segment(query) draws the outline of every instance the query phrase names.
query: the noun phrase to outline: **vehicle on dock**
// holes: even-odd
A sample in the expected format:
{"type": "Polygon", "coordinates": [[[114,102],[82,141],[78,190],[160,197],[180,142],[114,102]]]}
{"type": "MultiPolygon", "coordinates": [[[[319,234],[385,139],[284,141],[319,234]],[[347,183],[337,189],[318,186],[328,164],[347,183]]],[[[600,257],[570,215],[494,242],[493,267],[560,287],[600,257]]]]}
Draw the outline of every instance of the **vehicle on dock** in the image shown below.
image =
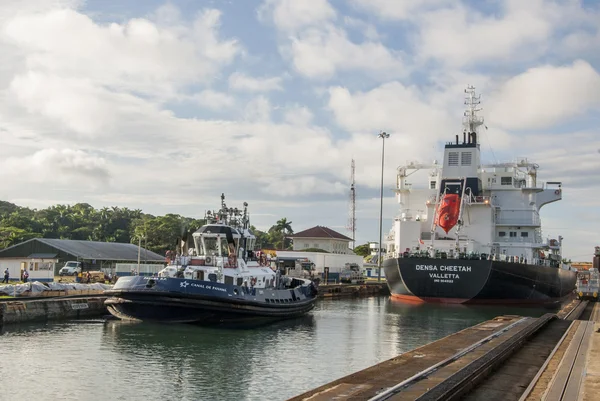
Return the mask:
{"type": "Polygon", "coordinates": [[[355,263],[346,263],[344,269],[340,273],[340,282],[342,283],[361,284],[365,282],[365,278],[361,271],[360,266],[355,263]]]}
{"type": "Polygon", "coordinates": [[[205,217],[208,223],[193,233],[194,247],[185,250],[184,255],[171,258],[167,266],[155,276],[138,276],[120,277],[112,289],[104,292],[111,297],[105,301],[109,312],[120,319],[160,321],[165,322],[211,324],[259,321],[293,318],[306,314],[313,308],[317,297],[317,286],[309,279],[287,277],[275,272],[266,264],[264,258],[258,259],[253,251],[256,238],[250,230],[246,202],[243,210],[227,208],[222,194],[220,211],[208,212],[205,217]]]}
{"type": "Polygon", "coordinates": [[[562,182],[541,183],[537,179],[538,164],[521,157],[512,162],[486,165],[481,163],[479,126],[483,125],[483,118],[478,116],[480,99],[475,93],[474,87],[470,86],[465,90],[466,96],[462,138],[445,144],[443,162],[428,164],[410,163],[397,169],[397,192],[400,211],[387,238],[387,250],[383,268],[392,297],[409,301],[451,303],[531,304],[558,303],[574,292],[577,276],[576,271],[562,261],[562,239],[543,239],[540,212],[542,206],[562,200],[562,182]],[[429,170],[421,188],[409,181],[418,170],[429,170]]]}
{"type": "Polygon", "coordinates": [[[287,268],[285,272],[283,272],[286,277],[300,278],[305,279],[314,279],[316,270],[315,265],[310,259],[306,258],[299,258],[294,262],[294,266],[287,268]]]}
{"type": "Polygon", "coordinates": [[[81,273],[82,269],[82,263],[77,261],[67,261],[63,267],[59,270],[59,276],[76,276],[81,273]]]}
{"type": "Polygon", "coordinates": [[[586,271],[579,271],[577,275],[577,290],[578,299],[585,300],[598,301],[598,296],[600,292],[599,284],[600,275],[597,268],[592,268],[586,271]]]}

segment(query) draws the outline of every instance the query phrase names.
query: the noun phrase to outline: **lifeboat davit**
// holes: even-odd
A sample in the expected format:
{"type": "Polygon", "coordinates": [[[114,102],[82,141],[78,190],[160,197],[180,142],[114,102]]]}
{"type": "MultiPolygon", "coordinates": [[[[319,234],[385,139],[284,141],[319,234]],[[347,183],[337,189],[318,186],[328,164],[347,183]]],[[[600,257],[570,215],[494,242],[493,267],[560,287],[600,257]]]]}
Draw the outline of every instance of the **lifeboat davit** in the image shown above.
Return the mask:
{"type": "Polygon", "coordinates": [[[460,198],[458,194],[445,194],[442,199],[440,204],[438,208],[436,223],[439,226],[447,233],[457,224],[459,216],[460,210],[460,198]]]}

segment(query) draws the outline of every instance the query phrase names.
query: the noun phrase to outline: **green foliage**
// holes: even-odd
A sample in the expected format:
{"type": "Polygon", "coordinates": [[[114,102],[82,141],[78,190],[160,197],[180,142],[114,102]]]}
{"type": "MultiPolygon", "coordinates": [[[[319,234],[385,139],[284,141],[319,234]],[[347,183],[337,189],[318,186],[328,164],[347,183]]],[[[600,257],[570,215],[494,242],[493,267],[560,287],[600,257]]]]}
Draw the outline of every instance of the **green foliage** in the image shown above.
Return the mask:
{"type": "MultiPolygon", "coordinates": [[[[86,203],[80,203],[73,205],[56,205],[39,210],[20,207],[8,202],[0,201],[0,249],[8,247],[33,238],[52,238],[141,244],[145,248],[162,255],[168,250],[179,250],[183,241],[192,246],[192,233],[205,224],[205,220],[185,217],[175,214],[168,214],[164,216],[156,216],[145,214],[140,210],[133,210],[114,206],[97,209],[86,203]]],[[[282,218],[266,232],[261,231],[252,226],[250,228],[257,238],[257,247],[262,248],[291,249],[291,240],[285,236],[293,233],[292,222],[282,218]]]]}
{"type": "Polygon", "coordinates": [[[369,243],[365,243],[367,244],[360,245],[355,247],[354,249],[354,253],[357,255],[364,257],[368,256],[371,252],[369,247],[369,243]]]}
{"type": "Polygon", "coordinates": [[[72,206],[66,205],[56,205],[40,210],[31,209],[17,206],[7,202],[0,201],[0,250],[35,237],[99,241],[108,242],[137,243],[140,239],[143,247],[163,255],[168,249],[176,250],[182,241],[191,241],[191,234],[202,225],[204,221],[171,214],[156,217],[137,210],[116,207],[96,209],[86,203],[79,203],[72,206]]]}
{"type": "Polygon", "coordinates": [[[268,237],[270,242],[275,249],[286,250],[292,250],[292,244],[291,239],[287,238],[286,235],[293,234],[293,230],[291,226],[292,222],[287,220],[287,218],[282,218],[276,222],[276,224],[271,227],[268,232],[268,237]]]}

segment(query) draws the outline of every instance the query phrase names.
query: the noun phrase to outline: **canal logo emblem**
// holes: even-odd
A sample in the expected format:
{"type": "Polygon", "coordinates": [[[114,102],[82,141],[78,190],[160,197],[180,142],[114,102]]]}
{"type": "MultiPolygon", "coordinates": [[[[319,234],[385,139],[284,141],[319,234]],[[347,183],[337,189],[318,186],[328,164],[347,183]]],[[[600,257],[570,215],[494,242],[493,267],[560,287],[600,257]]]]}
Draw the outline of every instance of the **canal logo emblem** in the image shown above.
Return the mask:
{"type": "Polygon", "coordinates": [[[183,281],[185,282],[180,283],[180,287],[186,288],[189,284],[187,281],[183,281]]]}

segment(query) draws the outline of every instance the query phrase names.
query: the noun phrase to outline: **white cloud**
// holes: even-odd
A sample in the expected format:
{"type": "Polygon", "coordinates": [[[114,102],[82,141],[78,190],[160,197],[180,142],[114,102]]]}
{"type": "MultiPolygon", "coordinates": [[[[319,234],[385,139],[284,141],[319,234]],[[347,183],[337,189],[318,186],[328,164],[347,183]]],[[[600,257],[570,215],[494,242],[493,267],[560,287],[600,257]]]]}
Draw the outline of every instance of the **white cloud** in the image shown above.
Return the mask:
{"type": "Polygon", "coordinates": [[[246,106],[244,113],[245,119],[249,121],[259,121],[268,122],[270,118],[272,107],[269,101],[266,97],[262,96],[258,96],[250,101],[246,106]]]}
{"type": "Polygon", "coordinates": [[[259,17],[262,21],[271,20],[279,30],[289,33],[294,32],[304,27],[317,25],[335,19],[336,15],[335,9],[331,6],[327,0],[314,0],[308,1],[286,0],[265,0],[258,10],[259,17]]]}
{"type": "Polygon", "coordinates": [[[347,190],[347,185],[337,181],[333,182],[313,176],[304,176],[291,179],[286,179],[276,178],[266,181],[265,192],[287,197],[298,196],[304,196],[307,194],[342,194],[347,190]]]}
{"type": "Polygon", "coordinates": [[[58,122],[62,125],[78,135],[95,136],[106,136],[111,133],[115,133],[115,126],[121,115],[131,112],[142,114],[149,111],[146,103],[131,95],[115,93],[94,84],[91,80],[79,78],[62,78],[55,75],[33,72],[29,72],[24,74],[15,76],[9,87],[9,92],[20,105],[32,114],[46,117],[58,122]]]}
{"type": "Polygon", "coordinates": [[[375,14],[382,19],[397,20],[411,19],[416,16],[415,12],[435,7],[451,4],[451,0],[404,0],[400,1],[396,0],[352,0],[351,3],[360,9],[366,10],[375,14]]]}
{"type": "Polygon", "coordinates": [[[503,0],[500,4],[501,14],[484,14],[475,10],[463,3],[455,4],[451,7],[431,11],[418,16],[415,20],[420,30],[420,38],[414,47],[422,60],[434,59],[446,65],[457,67],[479,63],[488,64],[508,61],[512,64],[533,60],[542,55],[549,53],[560,54],[556,50],[556,35],[563,35],[566,30],[587,26],[597,30],[598,12],[585,10],[578,1],[542,0],[523,1],[519,0],[503,0]]]}
{"type": "MultiPolygon", "coordinates": [[[[296,71],[308,78],[320,80],[330,79],[339,71],[363,71],[380,80],[393,77],[406,75],[406,68],[402,60],[400,52],[390,50],[379,41],[377,32],[372,29],[364,32],[367,40],[361,43],[356,43],[349,39],[346,31],[333,23],[336,13],[326,0],[307,2],[288,0],[265,0],[259,14],[262,20],[271,19],[279,31],[286,33],[279,51],[290,60],[296,71]]],[[[345,18],[347,26],[364,28],[364,24],[357,19],[345,18]]]]}
{"type": "Polygon", "coordinates": [[[21,158],[11,157],[5,160],[0,174],[5,182],[21,180],[26,180],[31,183],[44,184],[50,181],[56,184],[68,184],[74,187],[80,186],[86,189],[108,184],[110,173],[106,165],[106,161],[102,158],[81,150],[67,149],[43,149],[29,156],[21,158]]]}
{"type": "Polygon", "coordinates": [[[521,74],[511,78],[500,87],[498,93],[493,94],[490,102],[488,114],[495,124],[511,129],[534,129],[547,128],[579,115],[585,114],[588,110],[600,110],[600,74],[589,64],[582,60],[576,60],[573,64],[564,66],[544,66],[532,68],[521,74]]]}
{"type": "Polygon", "coordinates": [[[364,36],[366,38],[371,41],[376,41],[380,40],[380,36],[375,26],[360,19],[346,16],[344,18],[344,24],[348,27],[356,29],[360,31],[364,36]]]}
{"type": "Polygon", "coordinates": [[[295,106],[287,109],[284,113],[284,120],[288,123],[293,125],[304,126],[309,125],[312,121],[313,117],[313,113],[306,107],[302,106],[295,106]]]}
{"type": "Polygon", "coordinates": [[[368,41],[358,44],[349,40],[345,31],[333,26],[306,29],[291,39],[291,46],[288,51],[296,71],[309,78],[322,80],[331,78],[339,71],[365,71],[380,79],[402,76],[406,74],[406,70],[399,53],[389,50],[381,42],[368,41]]]}
{"type": "MultiPolygon", "coordinates": [[[[329,91],[330,97],[328,105],[334,114],[337,123],[345,129],[352,132],[369,132],[376,133],[383,130],[401,135],[418,136],[420,140],[429,141],[440,139],[440,135],[447,135],[444,128],[450,125],[452,117],[445,114],[443,110],[432,108],[429,104],[429,96],[425,96],[421,91],[414,87],[407,87],[398,82],[389,82],[367,92],[359,92],[351,93],[348,89],[341,87],[332,87],[329,91]]],[[[455,118],[458,124],[460,119],[455,118]]]]}
{"type": "Polygon", "coordinates": [[[237,72],[230,75],[229,80],[229,88],[242,91],[258,92],[262,92],[282,90],[282,77],[257,78],[255,77],[250,77],[242,73],[237,72]]]}
{"type": "Polygon", "coordinates": [[[112,23],[107,25],[99,25],[87,16],[70,9],[61,9],[44,13],[20,14],[8,21],[5,27],[5,38],[25,54],[27,69],[70,77],[78,77],[91,80],[98,84],[122,90],[142,92],[162,96],[173,94],[176,88],[184,84],[210,80],[221,65],[230,63],[241,50],[237,40],[220,41],[218,31],[221,13],[216,10],[204,10],[198,14],[192,25],[182,25],[175,27],[162,27],[146,19],[132,19],[123,24],[112,23]]]}
{"type": "Polygon", "coordinates": [[[235,99],[231,96],[224,93],[218,92],[211,90],[207,89],[199,93],[192,96],[192,97],[197,103],[203,107],[213,110],[218,111],[223,109],[232,107],[235,103],[235,99]]]}

